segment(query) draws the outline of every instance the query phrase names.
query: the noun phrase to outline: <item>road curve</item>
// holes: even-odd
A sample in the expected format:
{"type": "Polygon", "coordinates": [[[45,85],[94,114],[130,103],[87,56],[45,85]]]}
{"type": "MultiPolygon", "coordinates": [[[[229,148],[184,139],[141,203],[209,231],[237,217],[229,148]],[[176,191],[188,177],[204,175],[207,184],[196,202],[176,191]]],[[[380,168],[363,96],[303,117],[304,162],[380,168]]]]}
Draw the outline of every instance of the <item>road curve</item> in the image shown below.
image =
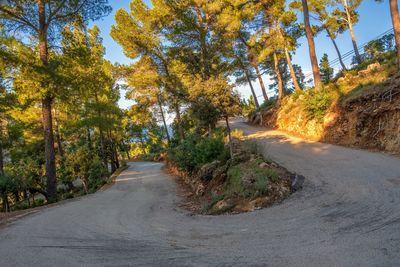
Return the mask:
{"type": "Polygon", "coordinates": [[[302,141],[279,132],[249,126],[237,120],[232,126],[242,129],[258,142],[261,152],[295,172],[303,174],[307,179],[303,190],[294,194],[280,205],[250,213],[218,216],[193,216],[177,207],[176,187],[173,179],[161,170],[162,164],[145,162],[130,163],[129,168],[119,176],[114,186],[105,191],[55,207],[49,208],[15,222],[10,226],[0,230],[0,266],[200,266],[396,266],[400,264],[400,160],[394,157],[319,143],[302,141]]]}

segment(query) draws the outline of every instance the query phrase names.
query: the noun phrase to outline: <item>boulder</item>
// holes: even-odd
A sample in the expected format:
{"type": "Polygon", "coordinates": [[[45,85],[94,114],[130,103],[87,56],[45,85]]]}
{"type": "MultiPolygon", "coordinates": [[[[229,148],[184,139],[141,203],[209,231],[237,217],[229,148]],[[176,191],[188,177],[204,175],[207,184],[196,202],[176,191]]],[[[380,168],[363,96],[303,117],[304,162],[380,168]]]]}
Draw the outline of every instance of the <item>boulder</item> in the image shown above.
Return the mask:
{"type": "Polygon", "coordinates": [[[229,167],[229,165],[227,164],[224,165],[219,167],[214,171],[212,175],[212,179],[214,179],[222,176],[225,175],[229,167]]]}
{"type": "Polygon", "coordinates": [[[241,182],[242,186],[246,189],[249,189],[253,187],[255,182],[255,178],[251,173],[249,174],[245,174],[241,179],[242,181],[241,182]]]}
{"type": "Polygon", "coordinates": [[[235,205],[234,201],[231,199],[226,199],[219,201],[215,204],[212,207],[209,211],[209,214],[220,214],[228,211],[232,209],[235,205]]]}
{"type": "Polygon", "coordinates": [[[197,178],[204,182],[206,181],[210,181],[213,177],[213,174],[216,169],[220,166],[221,162],[219,161],[213,161],[213,162],[206,164],[203,166],[201,168],[198,172],[197,174],[197,178]]]}
{"type": "Polygon", "coordinates": [[[260,168],[264,168],[265,169],[270,168],[269,164],[265,162],[263,162],[260,164],[259,165],[260,168]]]}
{"type": "Polygon", "coordinates": [[[295,192],[301,189],[305,180],[305,177],[301,175],[295,174],[291,177],[291,191],[294,192],[295,192]]]}

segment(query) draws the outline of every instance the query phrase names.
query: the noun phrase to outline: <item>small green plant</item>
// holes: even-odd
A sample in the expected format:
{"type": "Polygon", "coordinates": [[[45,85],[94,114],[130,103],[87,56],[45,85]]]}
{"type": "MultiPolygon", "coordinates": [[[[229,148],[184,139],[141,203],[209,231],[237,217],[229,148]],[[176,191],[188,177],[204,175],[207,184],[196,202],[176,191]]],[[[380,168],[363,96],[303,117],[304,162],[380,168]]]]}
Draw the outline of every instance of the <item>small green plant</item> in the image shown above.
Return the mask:
{"type": "Polygon", "coordinates": [[[231,167],[228,171],[228,181],[227,186],[225,190],[225,195],[232,197],[238,196],[245,197],[254,197],[265,194],[267,191],[267,186],[269,181],[276,181],[279,179],[279,175],[272,169],[259,168],[259,161],[255,160],[256,161],[243,163],[231,167]],[[248,181],[253,181],[245,186],[243,183],[245,176],[248,181]]]}
{"type": "Polygon", "coordinates": [[[241,139],[244,137],[244,132],[242,130],[238,129],[235,129],[231,131],[231,134],[232,138],[241,139]]]}
{"type": "Polygon", "coordinates": [[[305,109],[309,118],[309,119],[313,119],[322,120],[323,119],[332,103],[332,98],[328,91],[327,90],[315,91],[313,90],[308,93],[306,99],[304,99],[305,107],[305,109]]]}
{"type": "Polygon", "coordinates": [[[184,171],[191,173],[198,169],[205,164],[217,160],[226,161],[229,156],[229,153],[226,148],[222,136],[218,135],[209,137],[202,137],[198,135],[192,134],[194,135],[187,136],[185,140],[178,145],[169,149],[168,154],[168,159],[173,163],[178,166],[178,168],[184,171]]]}
{"type": "Polygon", "coordinates": [[[258,144],[254,141],[249,140],[245,140],[243,143],[244,146],[247,151],[248,149],[248,152],[254,154],[258,154],[259,150],[258,152],[258,144]]]}

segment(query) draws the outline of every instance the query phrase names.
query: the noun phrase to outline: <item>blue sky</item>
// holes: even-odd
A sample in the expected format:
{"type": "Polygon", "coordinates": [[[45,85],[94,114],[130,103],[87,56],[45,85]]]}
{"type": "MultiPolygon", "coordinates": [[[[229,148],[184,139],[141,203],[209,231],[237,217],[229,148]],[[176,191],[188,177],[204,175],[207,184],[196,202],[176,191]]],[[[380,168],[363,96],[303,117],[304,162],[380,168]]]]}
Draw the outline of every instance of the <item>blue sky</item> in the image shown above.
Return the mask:
{"type": "MultiPolygon", "coordinates": [[[[359,21],[354,28],[355,33],[358,45],[364,44],[392,27],[391,22],[388,0],[386,0],[382,3],[377,3],[372,0],[364,0],[359,9],[359,21]]],[[[125,57],[121,48],[117,43],[115,43],[109,35],[111,27],[114,23],[114,16],[116,11],[121,8],[129,10],[130,0],[110,0],[111,4],[113,8],[113,12],[108,16],[99,21],[94,22],[100,27],[106,51],[106,58],[112,62],[118,62],[122,64],[126,64],[131,61],[125,57]]],[[[297,50],[293,58],[293,63],[301,65],[305,74],[309,73],[311,69],[308,53],[308,46],[304,37],[299,40],[300,46],[297,50]]],[[[337,55],[331,42],[324,33],[320,33],[315,39],[317,56],[321,58],[324,53],[328,54],[330,60],[336,59],[337,55]]],[[[352,44],[348,30],[337,38],[337,43],[342,54],[352,50],[352,44]]],[[[246,85],[237,89],[246,98],[250,96],[250,90],[246,85]]],[[[121,107],[126,108],[132,103],[124,98],[122,91],[122,98],[120,102],[121,107]]],[[[260,87],[255,80],[254,85],[259,95],[261,95],[260,87]]],[[[269,77],[264,77],[264,81],[268,84],[269,77]]]]}

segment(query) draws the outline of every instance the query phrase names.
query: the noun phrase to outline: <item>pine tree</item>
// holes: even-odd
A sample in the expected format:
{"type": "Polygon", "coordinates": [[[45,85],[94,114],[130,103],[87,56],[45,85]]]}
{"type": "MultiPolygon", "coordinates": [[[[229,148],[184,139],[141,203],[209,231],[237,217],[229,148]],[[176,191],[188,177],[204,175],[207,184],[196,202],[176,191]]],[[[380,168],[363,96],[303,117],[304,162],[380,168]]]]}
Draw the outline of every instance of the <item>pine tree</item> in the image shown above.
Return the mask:
{"type": "Polygon", "coordinates": [[[333,77],[334,69],[330,67],[328,55],[325,53],[322,57],[319,65],[321,73],[321,78],[324,84],[326,84],[330,82],[333,77]]]}
{"type": "MultiPolygon", "coordinates": [[[[37,40],[40,61],[44,69],[52,68],[52,64],[49,58],[49,35],[53,34],[53,37],[57,37],[57,33],[66,24],[78,14],[80,14],[86,19],[96,19],[110,12],[110,8],[105,0],[70,0],[58,2],[41,0],[35,1],[13,0],[6,3],[0,4],[0,19],[9,30],[13,31],[18,30],[25,34],[28,33],[32,37],[37,40]]],[[[34,89],[41,91],[42,120],[45,144],[46,172],[47,180],[47,193],[50,202],[56,200],[56,172],[53,129],[52,106],[55,97],[55,93],[53,89],[49,87],[49,81],[44,79],[39,83],[39,87],[34,89]]],[[[30,38],[23,38],[23,40],[30,40],[30,38]]]]}

